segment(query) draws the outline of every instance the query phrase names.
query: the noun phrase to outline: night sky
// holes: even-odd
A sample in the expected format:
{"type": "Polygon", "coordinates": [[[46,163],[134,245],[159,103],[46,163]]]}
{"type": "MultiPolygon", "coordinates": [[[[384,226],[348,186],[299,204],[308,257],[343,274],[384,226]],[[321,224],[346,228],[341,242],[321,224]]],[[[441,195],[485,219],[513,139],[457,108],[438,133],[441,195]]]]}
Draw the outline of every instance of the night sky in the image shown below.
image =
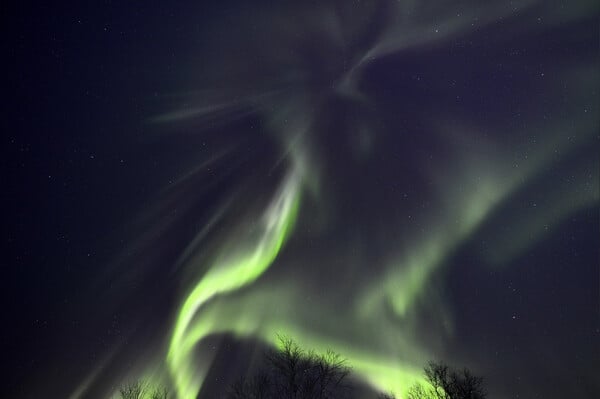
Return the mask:
{"type": "Polygon", "coordinates": [[[439,1],[362,0],[254,1],[114,2],[4,6],[4,115],[2,122],[3,278],[3,363],[9,372],[2,398],[111,398],[120,385],[140,379],[168,386],[176,399],[219,398],[234,378],[254,368],[261,353],[285,333],[307,349],[337,351],[353,366],[353,378],[371,391],[393,391],[402,399],[429,360],[443,361],[484,376],[490,398],[600,398],[599,201],[600,121],[599,4],[590,0],[439,1]]]}

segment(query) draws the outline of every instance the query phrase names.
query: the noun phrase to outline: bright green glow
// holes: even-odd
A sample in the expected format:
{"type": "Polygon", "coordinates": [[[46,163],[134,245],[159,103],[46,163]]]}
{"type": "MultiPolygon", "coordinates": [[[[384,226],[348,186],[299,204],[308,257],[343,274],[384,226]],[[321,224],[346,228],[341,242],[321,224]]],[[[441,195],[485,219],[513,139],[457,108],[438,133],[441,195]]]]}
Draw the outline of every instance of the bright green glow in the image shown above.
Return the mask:
{"type": "Polygon", "coordinates": [[[294,223],[300,198],[300,176],[292,171],[264,214],[259,228],[260,232],[256,243],[247,250],[232,254],[223,254],[190,293],[184,303],[178,316],[170,343],[167,360],[174,380],[178,397],[182,399],[195,398],[201,385],[202,377],[193,367],[191,356],[194,345],[212,330],[213,324],[204,322],[192,322],[199,309],[217,295],[235,290],[256,280],[269,266],[278,254],[294,223]]]}
{"type": "MultiPolygon", "coordinates": [[[[279,331],[297,338],[298,343],[304,348],[314,348],[318,351],[324,351],[331,349],[347,358],[355,374],[376,389],[387,392],[394,391],[399,399],[404,398],[409,387],[416,382],[423,382],[422,369],[420,365],[410,366],[403,359],[402,353],[396,353],[392,351],[374,350],[374,348],[363,348],[345,343],[338,338],[316,336],[312,333],[308,333],[299,326],[285,325],[271,326],[271,330],[262,335],[266,341],[270,340],[276,346],[274,331],[279,331]]],[[[393,343],[387,341],[386,346],[393,347],[393,343]]]]}
{"type": "MultiPolygon", "coordinates": [[[[136,399],[153,399],[155,393],[161,393],[167,387],[160,383],[156,383],[154,379],[144,378],[135,382],[140,384],[142,389],[140,396],[136,396],[136,399]]],[[[123,395],[117,391],[111,395],[110,399],[122,399],[123,395]]],[[[123,384],[123,388],[127,387],[127,384],[123,384]]]]}
{"type": "Polygon", "coordinates": [[[396,393],[399,399],[404,398],[409,387],[416,382],[423,382],[422,370],[421,366],[409,366],[402,359],[402,354],[391,352],[375,351],[371,348],[357,348],[344,343],[338,339],[327,337],[320,337],[302,330],[299,326],[285,325],[271,326],[270,331],[262,334],[265,341],[271,341],[272,345],[276,345],[274,331],[283,332],[297,338],[298,343],[303,347],[310,348],[323,352],[329,349],[341,354],[348,359],[348,363],[352,366],[353,373],[378,390],[396,393]]]}
{"type": "MultiPolygon", "coordinates": [[[[254,337],[276,346],[277,342],[276,334],[281,333],[291,336],[303,347],[313,349],[320,352],[330,349],[342,354],[352,367],[353,373],[375,388],[388,391],[392,390],[401,398],[415,381],[422,381],[422,371],[420,365],[430,357],[426,354],[420,353],[414,348],[408,331],[396,331],[383,319],[381,314],[374,312],[360,324],[352,320],[353,314],[344,315],[340,311],[336,316],[336,322],[340,325],[354,325],[347,331],[348,336],[331,336],[321,330],[319,323],[312,324],[306,321],[316,313],[324,313],[333,314],[336,310],[323,303],[318,312],[311,305],[303,305],[302,299],[304,290],[293,283],[274,285],[270,284],[263,288],[236,295],[219,296],[205,305],[187,334],[190,343],[196,343],[210,334],[232,333],[239,337],[254,337]],[[366,335],[375,334],[377,330],[379,340],[373,341],[357,335],[360,331],[366,335]],[[370,332],[367,326],[376,329],[370,332]],[[407,363],[406,359],[414,359],[407,363]]],[[[196,373],[195,377],[201,380],[202,374],[196,373]]]]}

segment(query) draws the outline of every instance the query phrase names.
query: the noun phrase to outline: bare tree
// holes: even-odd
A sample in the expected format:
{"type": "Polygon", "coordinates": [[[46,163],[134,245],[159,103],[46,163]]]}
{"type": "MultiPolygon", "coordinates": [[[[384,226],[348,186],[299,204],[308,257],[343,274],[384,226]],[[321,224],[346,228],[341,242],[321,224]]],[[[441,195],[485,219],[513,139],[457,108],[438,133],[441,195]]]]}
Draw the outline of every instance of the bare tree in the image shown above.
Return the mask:
{"type": "Polygon", "coordinates": [[[169,390],[165,387],[155,387],[150,393],[149,398],[152,399],[169,399],[170,395],[169,394],[169,390]]]}
{"type": "Polygon", "coordinates": [[[232,385],[227,395],[227,399],[333,399],[342,397],[346,388],[344,382],[350,371],[345,359],[333,351],[328,351],[323,354],[304,350],[290,338],[285,336],[278,336],[280,346],[278,350],[269,351],[266,355],[267,370],[250,380],[243,379],[232,385]]]}
{"type": "Polygon", "coordinates": [[[231,385],[227,394],[227,399],[269,399],[270,385],[271,383],[268,375],[264,373],[260,373],[249,381],[242,377],[238,381],[231,385]]]}
{"type": "Polygon", "coordinates": [[[131,383],[119,389],[120,399],[169,399],[169,392],[167,388],[160,386],[153,389],[149,388],[149,384],[144,381],[136,381],[138,382],[131,383]]]}
{"type": "Polygon", "coordinates": [[[119,392],[121,396],[121,399],[141,399],[144,397],[147,390],[147,387],[145,383],[138,381],[137,382],[131,383],[119,389],[119,392]]]}
{"type": "Polygon", "coordinates": [[[459,371],[452,370],[447,365],[440,363],[430,362],[424,370],[425,375],[428,385],[416,384],[410,388],[408,395],[408,399],[485,399],[487,395],[483,385],[483,378],[473,375],[469,370],[465,368],[459,371]]]}

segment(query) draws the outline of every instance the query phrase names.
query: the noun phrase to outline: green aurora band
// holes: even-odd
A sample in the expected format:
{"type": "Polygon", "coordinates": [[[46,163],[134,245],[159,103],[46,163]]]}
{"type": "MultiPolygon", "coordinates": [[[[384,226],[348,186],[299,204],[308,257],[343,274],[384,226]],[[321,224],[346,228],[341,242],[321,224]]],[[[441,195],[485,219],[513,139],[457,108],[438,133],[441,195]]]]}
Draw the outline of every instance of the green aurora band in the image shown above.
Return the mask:
{"type": "Polygon", "coordinates": [[[294,224],[300,199],[300,188],[301,178],[296,171],[292,171],[264,214],[260,224],[260,231],[258,239],[251,249],[238,254],[224,254],[200,281],[188,296],[182,307],[177,319],[169,348],[167,360],[174,380],[177,393],[180,398],[195,398],[201,384],[201,378],[191,365],[192,352],[197,342],[212,332],[211,324],[202,322],[193,323],[194,317],[199,309],[215,296],[235,290],[256,280],[271,264],[279,252],[294,224]]]}

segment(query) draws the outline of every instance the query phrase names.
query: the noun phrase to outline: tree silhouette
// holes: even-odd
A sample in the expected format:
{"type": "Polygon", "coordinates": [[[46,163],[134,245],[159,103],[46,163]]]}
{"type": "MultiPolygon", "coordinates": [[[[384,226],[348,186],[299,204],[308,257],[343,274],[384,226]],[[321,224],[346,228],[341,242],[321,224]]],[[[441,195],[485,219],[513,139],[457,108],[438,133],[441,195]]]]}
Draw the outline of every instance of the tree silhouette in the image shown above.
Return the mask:
{"type": "Polygon", "coordinates": [[[280,349],[271,351],[266,354],[267,370],[261,372],[249,380],[243,378],[231,387],[226,397],[228,399],[334,399],[344,397],[348,387],[343,383],[350,371],[345,359],[333,351],[328,351],[322,355],[312,351],[305,351],[289,337],[279,336],[280,349]]]}
{"type": "Polygon", "coordinates": [[[127,385],[119,389],[119,394],[120,392],[121,399],[142,399],[145,395],[147,388],[143,383],[138,381],[127,385]]]}
{"type": "Polygon", "coordinates": [[[427,386],[418,383],[411,387],[408,394],[408,399],[485,399],[487,395],[483,386],[483,378],[473,375],[468,369],[464,368],[459,371],[450,369],[446,364],[431,362],[424,368],[425,377],[429,385],[427,386]]]}
{"type": "MultiPolygon", "coordinates": [[[[353,386],[345,384],[351,369],[345,359],[333,351],[328,351],[322,354],[302,349],[297,343],[287,336],[278,336],[279,348],[268,351],[265,355],[265,367],[250,378],[243,377],[229,387],[224,399],[336,399],[358,397],[352,390],[353,386]]],[[[482,378],[474,375],[467,369],[455,370],[443,363],[430,362],[424,369],[425,384],[417,383],[408,390],[407,399],[484,399],[488,396],[484,389],[482,378]]],[[[167,389],[161,386],[151,388],[147,382],[139,381],[119,388],[120,399],[167,399],[171,397],[167,389]]],[[[395,399],[394,393],[380,393],[377,399],[395,399]]],[[[372,390],[369,395],[377,395],[372,390]]]]}
{"type": "Polygon", "coordinates": [[[165,387],[160,387],[150,388],[147,382],[141,381],[136,381],[138,382],[131,383],[119,389],[120,399],[169,399],[170,397],[168,389],[165,387]]]}
{"type": "Polygon", "coordinates": [[[169,399],[170,397],[168,389],[165,387],[157,387],[150,392],[150,399],[169,399]]]}

